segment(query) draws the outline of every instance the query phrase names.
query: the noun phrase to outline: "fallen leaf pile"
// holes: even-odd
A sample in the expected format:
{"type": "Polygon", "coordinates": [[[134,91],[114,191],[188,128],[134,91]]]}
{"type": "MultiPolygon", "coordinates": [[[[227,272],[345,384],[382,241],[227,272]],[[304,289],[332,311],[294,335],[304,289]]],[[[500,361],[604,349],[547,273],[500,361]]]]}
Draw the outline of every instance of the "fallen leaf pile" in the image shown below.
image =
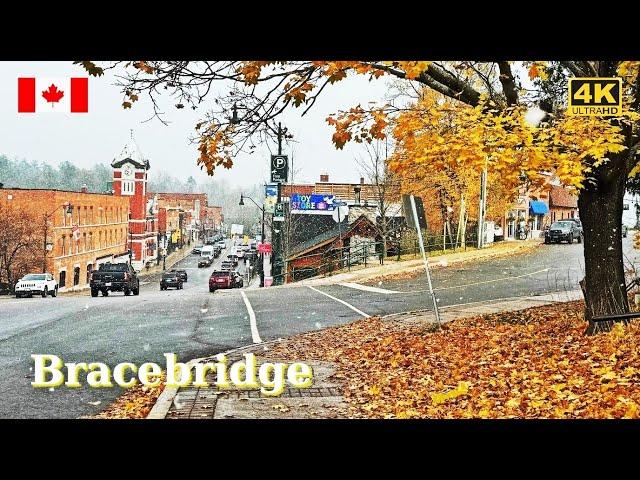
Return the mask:
{"type": "Polygon", "coordinates": [[[570,302],[514,312],[495,314],[458,320],[444,325],[440,331],[432,331],[424,327],[401,325],[372,318],[287,339],[270,348],[270,355],[295,360],[323,360],[337,363],[335,379],[343,384],[343,393],[350,406],[348,416],[358,418],[640,418],[640,412],[640,321],[616,325],[612,332],[584,337],[585,323],[582,317],[583,302],[570,302]]]}
{"type": "Polygon", "coordinates": [[[139,384],[126,390],[124,394],[119,397],[111,404],[101,412],[88,418],[109,419],[144,419],[148,415],[164,388],[165,376],[163,372],[160,385],[153,387],[149,387],[139,384]]]}

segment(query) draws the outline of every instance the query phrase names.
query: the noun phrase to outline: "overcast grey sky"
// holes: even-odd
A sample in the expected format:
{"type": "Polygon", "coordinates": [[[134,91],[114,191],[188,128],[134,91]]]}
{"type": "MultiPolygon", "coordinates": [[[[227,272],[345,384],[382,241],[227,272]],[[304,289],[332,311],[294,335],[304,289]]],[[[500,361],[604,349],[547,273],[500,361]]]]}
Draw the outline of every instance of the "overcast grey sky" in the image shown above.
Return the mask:
{"type": "MultiPolygon", "coordinates": [[[[197,146],[189,143],[189,137],[193,135],[195,125],[207,109],[204,103],[196,112],[188,108],[177,110],[168,97],[165,119],[172,123],[167,127],[156,119],[147,121],[152,115],[151,103],[144,97],[129,110],[121,109],[122,95],[114,84],[116,72],[110,71],[102,77],[89,79],[89,114],[67,114],[49,113],[17,114],[17,77],[59,77],[86,76],[86,71],[70,62],[0,62],[0,153],[12,158],[41,161],[55,166],[66,159],[80,167],[89,167],[97,163],[109,163],[120,152],[132,129],[142,152],[150,160],[152,169],[162,169],[184,180],[191,174],[199,183],[209,178],[196,166],[197,146]]],[[[382,79],[370,82],[365,77],[357,76],[345,80],[326,90],[311,111],[304,117],[300,117],[301,109],[291,112],[282,121],[295,136],[297,143],[286,148],[284,153],[291,155],[292,146],[295,152],[294,167],[297,172],[295,180],[316,181],[321,173],[328,173],[332,181],[357,182],[360,176],[354,157],[362,152],[362,146],[349,145],[343,150],[337,151],[331,142],[332,129],[326,124],[325,118],[336,111],[383,98],[386,91],[386,81],[382,79]]],[[[215,177],[239,185],[248,185],[265,181],[268,174],[269,151],[265,144],[253,156],[239,156],[232,170],[216,172],[215,177]]]]}

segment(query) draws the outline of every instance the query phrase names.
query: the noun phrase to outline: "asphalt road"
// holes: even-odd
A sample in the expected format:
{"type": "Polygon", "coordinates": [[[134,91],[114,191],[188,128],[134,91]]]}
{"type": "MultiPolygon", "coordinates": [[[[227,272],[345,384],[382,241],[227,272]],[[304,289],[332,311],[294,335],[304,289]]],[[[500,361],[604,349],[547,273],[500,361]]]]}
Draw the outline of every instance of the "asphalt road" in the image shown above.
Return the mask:
{"type": "MultiPolygon", "coordinates": [[[[197,269],[197,256],[189,256],[176,267],[187,269],[189,279],[182,290],[160,291],[157,280],[141,285],[140,295],[127,297],[116,292],[107,297],[61,296],[56,298],[0,299],[0,418],[73,418],[98,412],[122,392],[120,388],[99,389],[58,387],[52,390],[31,388],[33,362],[30,355],[34,353],[59,355],[65,362],[104,362],[111,366],[124,361],[139,364],[150,361],[164,365],[163,353],[175,353],[182,362],[257,341],[256,334],[264,341],[349,322],[366,315],[380,315],[430,307],[425,275],[369,285],[378,291],[367,291],[340,285],[309,287],[222,290],[212,294],[208,292],[208,277],[221,258],[209,268],[197,269]],[[252,317],[243,298],[244,293],[251,307],[252,317]]],[[[542,245],[528,254],[449,266],[443,265],[433,270],[433,281],[439,305],[443,306],[484,300],[576,289],[583,270],[582,245],[542,245]]],[[[630,262],[640,263],[640,256],[632,249],[631,235],[623,241],[630,262]]]]}

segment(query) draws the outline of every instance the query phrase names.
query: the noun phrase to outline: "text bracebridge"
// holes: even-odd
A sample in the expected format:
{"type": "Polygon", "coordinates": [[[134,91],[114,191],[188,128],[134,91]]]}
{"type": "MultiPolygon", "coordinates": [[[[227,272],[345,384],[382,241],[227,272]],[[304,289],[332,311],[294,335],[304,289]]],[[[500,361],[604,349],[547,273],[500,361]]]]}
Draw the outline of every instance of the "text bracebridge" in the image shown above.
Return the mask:
{"type": "MultiPolygon", "coordinates": [[[[214,362],[187,364],[177,362],[177,356],[172,353],[165,353],[166,363],[166,377],[165,386],[170,387],[184,387],[191,386],[208,388],[209,384],[205,379],[208,372],[214,373],[215,379],[214,386],[220,389],[236,388],[243,389],[259,389],[264,396],[277,396],[283,394],[286,380],[292,388],[309,388],[313,380],[313,370],[309,365],[299,362],[290,364],[265,362],[258,367],[255,355],[250,353],[244,355],[244,359],[236,362],[229,366],[226,354],[217,354],[214,362]]],[[[31,384],[34,388],[50,388],[64,386],[71,388],[82,388],[79,377],[81,372],[86,372],[86,384],[95,388],[108,388],[116,385],[126,388],[132,387],[139,382],[146,386],[157,386],[161,383],[162,367],[156,363],[148,362],[138,366],[130,362],[119,363],[112,369],[107,365],[100,362],[84,363],[64,363],[59,356],[46,354],[34,354],[30,356],[35,361],[34,380],[31,384]]]]}

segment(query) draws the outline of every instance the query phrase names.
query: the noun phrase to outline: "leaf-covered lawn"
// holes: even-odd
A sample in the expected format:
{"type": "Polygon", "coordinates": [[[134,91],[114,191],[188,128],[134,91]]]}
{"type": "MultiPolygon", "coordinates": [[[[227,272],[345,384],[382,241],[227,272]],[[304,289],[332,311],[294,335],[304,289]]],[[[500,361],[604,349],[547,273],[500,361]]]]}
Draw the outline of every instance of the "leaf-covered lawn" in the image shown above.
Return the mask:
{"type": "Polygon", "coordinates": [[[111,419],[144,419],[148,415],[164,388],[165,375],[163,373],[160,385],[156,387],[148,387],[138,384],[130,388],[114,402],[101,412],[88,418],[111,419]]]}
{"type": "Polygon", "coordinates": [[[640,338],[640,325],[637,321],[625,326],[618,323],[612,332],[590,337],[583,336],[582,302],[571,302],[510,313],[493,314],[455,321],[434,332],[424,327],[395,324],[373,318],[288,339],[271,348],[269,353],[275,357],[302,360],[318,359],[337,362],[336,379],[343,382],[345,396],[350,405],[350,417],[393,418],[638,418],[640,401],[640,359],[637,348],[640,338]]]}

